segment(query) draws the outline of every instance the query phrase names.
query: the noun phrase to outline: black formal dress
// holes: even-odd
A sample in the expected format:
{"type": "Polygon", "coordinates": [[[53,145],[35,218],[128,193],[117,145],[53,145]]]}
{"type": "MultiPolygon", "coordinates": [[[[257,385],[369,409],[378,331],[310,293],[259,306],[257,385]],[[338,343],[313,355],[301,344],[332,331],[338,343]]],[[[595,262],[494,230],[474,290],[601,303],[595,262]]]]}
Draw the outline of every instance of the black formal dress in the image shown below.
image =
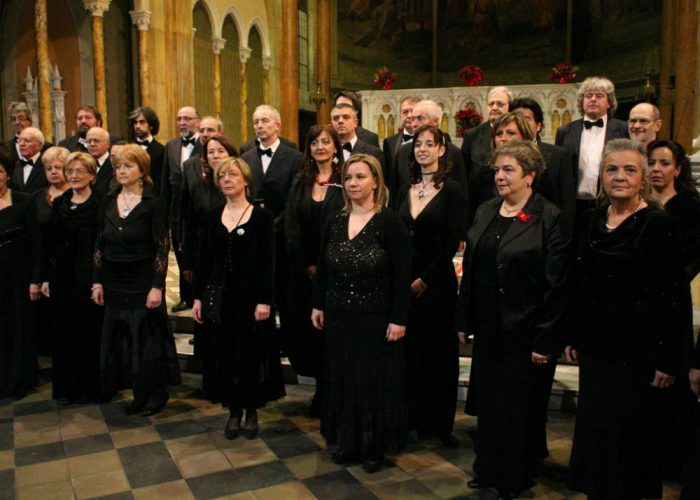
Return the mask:
{"type": "Polygon", "coordinates": [[[288,290],[290,347],[289,354],[292,365],[297,374],[316,378],[318,395],[322,397],[322,385],[324,346],[324,336],[314,328],[310,321],[311,309],[312,280],[307,273],[308,267],[317,265],[319,259],[321,232],[326,223],[342,208],[344,204],[339,172],[334,172],[331,176],[325,198],[321,201],[315,201],[312,197],[313,184],[306,184],[296,178],[287,201],[285,224],[288,249],[291,258],[290,275],[288,282],[288,290]]]}
{"type": "Polygon", "coordinates": [[[42,236],[41,282],[49,282],[51,295],[51,333],[54,337],[52,348],[53,355],[52,374],[54,399],[65,398],[72,402],[81,401],[98,402],[101,396],[100,377],[100,342],[103,319],[103,308],[94,304],[91,297],[93,255],[97,229],[97,217],[101,197],[95,192],[81,204],[74,204],[72,189],[54,200],[49,222],[42,236]]]}
{"type": "Polygon", "coordinates": [[[28,293],[32,270],[32,249],[27,212],[31,197],[24,193],[11,191],[12,205],[0,211],[0,398],[9,396],[22,397],[37,384],[37,363],[33,321],[28,293]]]}
{"type": "Polygon", "coordinates": [[[678,236],[681,243],[682,260],[685,267],[688,282],[692,281],[700,271],[700,196],[693,192],[681,192],[666,202],[664,207],[675,223],[678,236]]]}
{"type": "Polygon", "coordinates": [[[541,398],[548,397],[550,381],[546,365],[535,365],[530,358],[533,352],[554,357],[560,354],[562,346],[562,320],[564,316],[566,289],[566,239],[562,234],[559,209],[538,194],[533,194],[524,208],[522,217],[503,217],[498,213],[502,200],[497,197],[482,204],[468,233],[468,246],[465,252],[458,310],[457,330],[474,334],[474,347],[466,409],[467,413],[479,415],[473,470],[483,485],[491,485],[503,491],[517,492],[530,487],[540,468],[546,451],[546,405],[541,405],[541,398]]]}
{"type": "Polygon", "coordinates": [[[690,305],[689,292],[682,265],[681,253],[672,220],[663,212],[647,207],[630,216],[613,231],[606,231],[606,206],[588,213],[581,224],[577,244],[575,329],[571,344],[578,352],[580,367],[579,405],[571,457],[570,488],[585,492],[590,498],[619,499],[658,498],[662,497],[660,438],[661,420],[659,410],[660,394],[667,390],[650,387],[657,370],[678,377],[687,377],[687,365],[685,361],[690,305]]]}
{"type": "Polygon", "coordinates": [[[471,211],[472,215],[482,203],[493,198],[496,194],[492,171],[489,167],[488,158],[492,150],[491,143],[492,124],[487,121],[473,128],[464,134],[461,150],[468,179],[470,192],[469,197],[471,211]]]}
{"type": "Polygon", "coordinates": [[[390,342],[386,338],[388,324],[406,325],[410,300],[410,243],[407,231],[396,214],[386,208],[373,216],[353,239],[348,238],[348,214],[341,212],[329,221],[323,231],[318,268],[314,283],[313,306],[325,312],[325,374],[327,387],[320,431],[329,445],[338,443],[340,451],[348,454],[359,453],[368,459],[382,459],[385,450],[398,451],[405,446],[407,431],[404,346],[403,340],[390,342]]]}
{"type": "MultiPolygon", "coordinates": [[[[691,423],[690,430],[687,440],[687,450],[682,477],[682,487],[681,500],[689,500],[700,498],[700,476],[697,472],[700,468],[700,400],[695,399],[691,407],[691,423]]],[[[700,371],[700,337],[697,338],[694,350],[691,355],[691,360],[690,367],[700,371]]]]}
{"type": "Polygon", "coordinates": [[[221,204],[207,214],[193,285],[194,298],[204,301],[205,290],[208,285],[223,286],[220,324],[211,324],[211,353],[207,357],[209,362],[214,363],[213,370],[220,379],[214,386],[220,393],[214,397],[224,406],[233,410],[262,408],[269,402],[284,396],[284,388],[278,351],[275,350],[274,333],[274,315],[264,321],[255,321],[254,314],[257,304],[272,305],[274,294],[274,229],[273,218],[269,212],[259,207],[253,207],[250,219],[229,232],[220,220],[224,206],[221,204]]]}
{"type": "Polygon", "coordinates": [[[454,315],[458,284],[452,259],[464,235],[464,220],[467,209],[466,197],[458,184],[448,177],[440,189],[414,220],[411,211],[409,186],[402,189],[397,202],[398,212],[411,237],[411,282],[419,278],[428,286],[420,297],[413,297],[410,309],[405,341],[406,357],[406,376],[410,429],[416,429],[421,436],[436,435],[444,439],[452,434],[457,398],[457,387],[459,375],[458,340],[454,330],[454,315]]]}
{"type": "Polygon", "coordinates": [[[107,195],[102,202],[98,218],[98,229],[95,250],[93,282],[102,284],[104,288],[105,314],[101,343],[101,357],[102,391],[108,394],[127,387],[134,387],[134,405],[159,408],[169,397],[164,386],[181,382],[174,340],[167,321],[164,291],[169,245],[165,207],[149,188],[144,188],[141,201],[125,216],[118,213],[117,198],[121,187],[107,195]],[[146,308],[146,299],[151,287],[163,290],[162,306],[152,309],[146,308]]]}

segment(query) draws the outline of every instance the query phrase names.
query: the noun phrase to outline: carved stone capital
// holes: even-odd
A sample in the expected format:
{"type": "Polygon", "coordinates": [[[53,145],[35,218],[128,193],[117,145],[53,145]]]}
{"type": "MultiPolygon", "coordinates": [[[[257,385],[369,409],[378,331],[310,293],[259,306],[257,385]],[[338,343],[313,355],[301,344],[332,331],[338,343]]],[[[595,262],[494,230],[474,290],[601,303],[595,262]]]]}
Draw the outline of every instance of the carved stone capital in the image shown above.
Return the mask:
{"type": "Polygon", "coordinates": [[[263,68],[265,71],[269,71],[271,67],[272,63],[272,58],[269,56],[265,56],[262,58],[262,62],[263,68]]]}
{"type": "Polygon", "coordinates": [[[111,0],[83,0],[83,3],[86,10],[88,10],[93,17],[103,17],[105,12],[108,10],[111,2],[111,0]]]}
{"type": "Polygon", "coordinates": [[[148,31],[150,24],[151,16],[151,12],[147,10],[134,10],[129,12],[133,24],[137,26],[138,31],[148,31]]]}
{"type": "Polygon", "coordinates": [[[225,39],[213,36],[212,39],[212,47],[214,54],[219,55],[223,49],[224,49],[226,44],[226,40],[225,39]]]}
{"type": "Polygon", "coordinates": [[[252,49],[248,47],[240,47],[239,50],[239,55],[241,63],[243,64],[247,63],[247,61],[250,57],[252,53],[252,49]]]}

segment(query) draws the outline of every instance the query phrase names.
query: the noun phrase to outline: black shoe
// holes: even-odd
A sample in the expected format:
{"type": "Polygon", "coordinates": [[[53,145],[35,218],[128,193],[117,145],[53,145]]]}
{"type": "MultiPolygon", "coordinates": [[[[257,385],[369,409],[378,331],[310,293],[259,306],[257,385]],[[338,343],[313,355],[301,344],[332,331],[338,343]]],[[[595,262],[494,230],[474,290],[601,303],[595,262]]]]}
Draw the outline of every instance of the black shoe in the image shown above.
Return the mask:
{"type": "Polygon", "coordinates": [[[165,397],[167,398],[156,403],[150,403],[145,407],[145,411],[141,414],[146,417],[153,416],[161,412],[166,405],[170,397],[165,397]]]}
{"type": "Polygon", "coordinates": [[[240,432],[240,428],[242,413],[236,415],[230,415],[225,427],[224,433],[225,439],[232,440],[237,438],[240,432]]]}
{"type": "Polygon", "coordinates": [[[171,311],[174,313],[184,311],[192,307],[192,305],[183,300],[181,300],[181,301],[172,307],[171,311]]]}
{"type": "Polygon", "coordinates": [[[382,459],[368,459],[363,462],[362,467],[364,471],[371,474],[377,472],[381,469],[382,463],[382,459]]]}
{"type": "Polygon", "coordinates": [[[487,484],[477,477],[474,478],[474,479],[467,481],[467,487],[471,489],[482,489],[489,488],[492,486],[489,484],[487,484]]]}
{"type": "Polygon", "coordinates": [[[439,437],[444,446],[451,449],[455,449],[460,447],[460,444],[457,438],[452,434],[447,434],[449,435],[444,435],[439,437]]]}
{"type": "Polygon", "coordinates": [[[128,406],[124,407],[124,411],[127,415],[131,415],[143,412],[146,406],[146,402],[142,402],[133,400],[128,406]]]}
{"type": "Polygon", "coordinates": [[[339,449],[332,453],[331,457],[331,461],[336,464],[345,464],[353,462],[357,460],[358,456],[356,452],[346,452],[339,449]]]}
{"type": "Polygon", "coordinates": [[[246,439],[250,440],[256,437],[258,433],[259,429],[257,416],[257,412],[254,410],[246,410],[246,420],[244,426],[242,430],[243,435],[246,439]]]}

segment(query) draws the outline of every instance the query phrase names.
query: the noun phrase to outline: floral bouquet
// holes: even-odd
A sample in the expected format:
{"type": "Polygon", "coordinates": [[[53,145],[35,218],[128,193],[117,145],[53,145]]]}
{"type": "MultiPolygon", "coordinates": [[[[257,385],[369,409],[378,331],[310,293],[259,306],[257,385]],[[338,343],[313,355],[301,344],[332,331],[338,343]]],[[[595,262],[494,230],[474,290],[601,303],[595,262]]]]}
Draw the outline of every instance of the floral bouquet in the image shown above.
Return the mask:
{"type": "Polygon", "coordinates": [[[391,90],[392,86],[396,79],[393,73],[385,66],[378,70],[378,71],[374,76],[374,85],[384,90],[391,90]]]}
{"type": "Polygon", "coordinates": [[[573,80],[576,76],[577,67],[575,67],[569,63],[559,63],[556,67],[552,68],[552,72],[550,73],[549,78],[553,81],[562,84],[568,83],[573,80]]]}
{"type": "Polygon", "coordinates": [[[461,136],[469,130],[477,126],[483,122],[483,118],[474,108],[465,108],[460,110],[454,115],[457,125],[457,134],[461,136]]]}
{"type": "Polygon", "coordinates": [[[474,86],[483,80],[483,76],[481,70],[477,65],[473,64],[468,65],[463,67],[459,72],[460,79],[468,86],[474,86]]]}

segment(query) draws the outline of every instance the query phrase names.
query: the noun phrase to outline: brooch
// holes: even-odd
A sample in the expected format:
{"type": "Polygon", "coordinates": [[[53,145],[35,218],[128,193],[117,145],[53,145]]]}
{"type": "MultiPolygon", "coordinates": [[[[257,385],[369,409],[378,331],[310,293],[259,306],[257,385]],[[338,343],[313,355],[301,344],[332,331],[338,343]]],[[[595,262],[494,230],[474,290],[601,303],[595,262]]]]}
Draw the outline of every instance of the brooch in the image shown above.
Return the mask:
{"type": "Polygon", "coordinates": [[[519,221],[524,223],[528,221],[531,217],[530,215],[525,212],[521,209],[515,216],[519,221]]]}
{"type": "Polygon", "coordinates": [[[238,228],[236,231],[236,233],[240,236],[244,235],[245,233],[245,229],[241,228],[238,228]]]}

